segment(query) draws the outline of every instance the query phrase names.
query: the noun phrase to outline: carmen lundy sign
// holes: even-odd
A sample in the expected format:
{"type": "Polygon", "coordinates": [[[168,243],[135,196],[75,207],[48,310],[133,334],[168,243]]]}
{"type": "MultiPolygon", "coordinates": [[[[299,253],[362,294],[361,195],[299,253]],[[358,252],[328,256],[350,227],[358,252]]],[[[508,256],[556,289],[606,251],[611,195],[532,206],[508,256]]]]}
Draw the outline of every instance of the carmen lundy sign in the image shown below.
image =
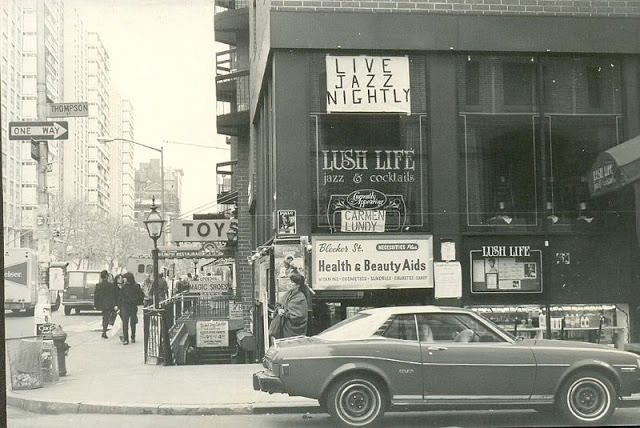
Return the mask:
{"type": "Polygon", "coordinates": [[[433,260],[432,237],[428,235],[409,237],[397,235],[388,235],[383,238],[355,237],[314,237],[312,250],[314,289],[321,290],[353,290],[415,288],[433,288],[433,260]]]}
{"type": "Polygon", "coordinates": [[[326,97],[327,113],[340,112],[393,112],[411,114],[411,109],[409,60],[407,56],[342,56],[326,55],[327,90],[326,97]]]}

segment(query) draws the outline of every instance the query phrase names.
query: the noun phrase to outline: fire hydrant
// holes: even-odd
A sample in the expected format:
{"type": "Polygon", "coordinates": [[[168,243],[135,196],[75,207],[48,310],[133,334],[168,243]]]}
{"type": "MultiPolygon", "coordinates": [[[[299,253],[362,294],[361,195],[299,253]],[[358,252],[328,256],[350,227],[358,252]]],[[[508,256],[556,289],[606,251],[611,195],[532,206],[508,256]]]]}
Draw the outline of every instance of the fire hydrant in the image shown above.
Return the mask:
{"type": "Polygon", "coordinates": [[[70,346],[66,342],[67,334],[63,330],[61,325],[56,325],[51,333],[52,339],[56,348],[57,352],[58,370],[60,376],[65,376],[67,375],[65,358],[68,353],[70,346]]]}

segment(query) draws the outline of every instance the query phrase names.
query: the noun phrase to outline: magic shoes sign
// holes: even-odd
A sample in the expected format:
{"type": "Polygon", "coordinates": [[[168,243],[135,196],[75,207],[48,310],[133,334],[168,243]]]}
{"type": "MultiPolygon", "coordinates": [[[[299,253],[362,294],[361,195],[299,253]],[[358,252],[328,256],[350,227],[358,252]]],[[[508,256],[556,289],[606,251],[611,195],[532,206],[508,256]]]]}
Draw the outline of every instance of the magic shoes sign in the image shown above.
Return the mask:
{"type": "Polygon", "coordinates": [[[327,87],[326,100],[327,113],[346,112],[393,112],[411,114],[409,60],[407,56],[342,56],[326,55],[326,62],[327,87]]]}

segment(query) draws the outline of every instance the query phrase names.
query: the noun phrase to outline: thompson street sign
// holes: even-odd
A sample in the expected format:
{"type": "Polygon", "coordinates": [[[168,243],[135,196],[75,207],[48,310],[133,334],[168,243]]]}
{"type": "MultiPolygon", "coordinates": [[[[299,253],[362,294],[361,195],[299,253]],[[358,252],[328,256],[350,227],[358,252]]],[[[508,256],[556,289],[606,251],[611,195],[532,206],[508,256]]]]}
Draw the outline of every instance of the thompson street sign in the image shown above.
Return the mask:
{"type": "Polygon", "coordinates": [[[72,102],[68,103],[51,103],[47,104],[48,111],[47,114],[48,117],[88,117],[88,102],[72,102]]]}
{"type": "Polygon", "coordinates": [[[29,140],[33,139],[52,140],[64,140],[68,139],[68,122],[64,121],[57,121],[53,122],[9,122],[9,140],[29,140]]]}

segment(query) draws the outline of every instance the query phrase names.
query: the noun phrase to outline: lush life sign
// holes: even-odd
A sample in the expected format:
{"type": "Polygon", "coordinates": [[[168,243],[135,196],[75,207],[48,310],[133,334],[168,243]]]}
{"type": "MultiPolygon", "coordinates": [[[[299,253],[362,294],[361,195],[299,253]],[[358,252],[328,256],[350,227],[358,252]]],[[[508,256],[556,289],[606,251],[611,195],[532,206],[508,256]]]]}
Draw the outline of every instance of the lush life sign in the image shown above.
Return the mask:
{"type": "Polygon", "coordinates": [[[409,237],[401,235],[385,235],[385,238],[333,236],[313,236],[312,247],[314,289],[323,290],[355,290],[417,288],[433,288],[433,252],[431,235],[421,235],[409,237]]]}
{"type": "Polygon", "coordinates": [[[326,62],[327,89],[326,98],[327,113],[344,112],[393,112],[411,114],[411,109],[409,60],[407,56],[342,56],[326,55],[326,62]]]}
{"type": "MultiPolygon", "coordinates": [[[[374,136],[363,146],[354,140],[352,147],[338,146],[334,141],[318,141],[316,168],[318,226],[344,232],[371,232],[399,231],[408,226],[415,227],[424,226],[422,213],[426,212],[423,186],[424,168],[422,144],[420,140],[407,142],[398,137],[394,139],[387,139],[374,136]]],[[[408,120],[401,125],[388,118],[390,128],[396,127],[411,128],[417,136],[420,120],[408,120]]]]}
{"type": "Polygon", "coordinates": [[[472,293],[542,293],[542,277],[541,273],[542,261],[542,250],[534,249],[529,245],[483,245],[480,249],[470,251],[470,261],[472,282],[471,287],[472,293]]]}

